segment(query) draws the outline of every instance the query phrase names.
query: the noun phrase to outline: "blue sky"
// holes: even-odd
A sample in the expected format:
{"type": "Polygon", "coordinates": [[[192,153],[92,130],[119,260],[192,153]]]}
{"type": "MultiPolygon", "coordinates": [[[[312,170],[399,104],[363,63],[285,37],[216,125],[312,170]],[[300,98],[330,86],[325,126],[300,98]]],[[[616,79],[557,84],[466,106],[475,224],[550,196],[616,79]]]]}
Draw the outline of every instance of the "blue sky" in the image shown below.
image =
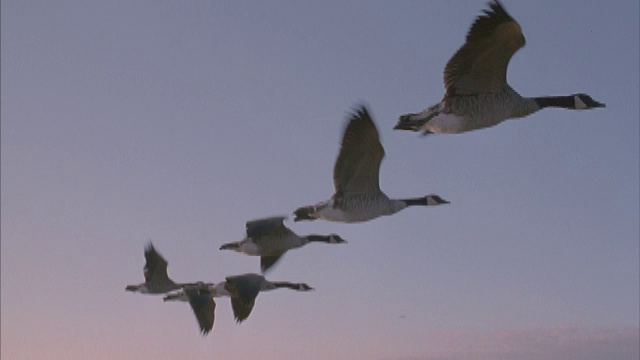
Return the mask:
{"type": "Polygon", "coordinates": [[[485,130],[458,135],[421,136],[391,129],[400,114],[420,111],[443,97],[442,69],[463,41],[471,22],[485,7],[485,1],[311,1],[85,2],[3,1],[1,11],[1,217],[1,357],[81,359],[207,357],[246,359],[332,358],[337,359],[562,359],[577,353],[583,359],[637,359],[639,342],[639,167],[639,2],[505,1],[505,8],[521,25],[528,44],[511,59],[508,82],[524,96],[559,95],[587,92],[608,107],[591,111],[547,110],[485,130]],[[350,242],[342,246],[311,245],[287,254],[267,278],[308,283],[317,290],[309,293],[282,291],[260,294],[250,319],[236,326],[228,299],[218,299],[214,330],[203,340],[188,304],[164,304],[159,297],[125,293],[124,286],[142,281],[143,247],[149,238],[169,262],[169,273],[176,281],[219,281],[228,275],[259,271],[259,259],[217,250],[222,243],[242,239],[245,221],[265,216],[290,215],[295,208],[328,198],[333,192],[332,171],[347,113],[360,102],[369,105],[387,154],[381,165],[380,186],[392,198],[437,193],[452,203],[441,207],[413,209],[361,224],[287,223],[297,234],[337,233],[350,242]]]}

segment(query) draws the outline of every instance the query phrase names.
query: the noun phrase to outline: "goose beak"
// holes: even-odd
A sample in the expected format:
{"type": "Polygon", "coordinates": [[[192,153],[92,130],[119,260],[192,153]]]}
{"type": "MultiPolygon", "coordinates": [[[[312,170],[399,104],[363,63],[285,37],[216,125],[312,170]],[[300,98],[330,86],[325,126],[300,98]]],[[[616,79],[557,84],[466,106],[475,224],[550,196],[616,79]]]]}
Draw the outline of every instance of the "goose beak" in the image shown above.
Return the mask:
{"type": "Polygon", "coordinates": [[[409,122],[410,117],[415,114],[404,114],[399,117],[398,121],[394,127],[393,129],[396,130],[412,130],[412,129],[408,122],[409,122]]]}

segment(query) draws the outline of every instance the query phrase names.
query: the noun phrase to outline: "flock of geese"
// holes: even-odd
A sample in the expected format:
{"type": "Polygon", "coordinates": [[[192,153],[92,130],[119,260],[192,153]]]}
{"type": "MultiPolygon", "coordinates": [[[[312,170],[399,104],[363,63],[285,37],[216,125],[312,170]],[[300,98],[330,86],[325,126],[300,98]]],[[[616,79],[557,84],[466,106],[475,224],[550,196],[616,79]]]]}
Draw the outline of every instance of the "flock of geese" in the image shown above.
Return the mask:
{"type": "MultiPolygon", "coordinates": [[[[440,133],[460,133],[493,126],[507,119],[524,117],[546,107],[557,107],[578,110],[606,107],[584,93],[562,96],[523,97],[510,87],[506,79],[508,63],[515,52],[526,44],[519,24],[506,12],[498,0],[488,3],[489,8],[476,18],[467,34],[465,43],[446,64],[444,71],[445,95],[440,102],[420,112],[401,115],[394,129],[419,131],[425,134],[440,133]]],[[[418,198],[391,199],[379,188],[379,168],[385,153],[375,125],[366,107],[361,105],[351,114],[346,126],[333,172],[335,192],[330,199],[313,205],[300,207],[294,211],[294,221],[322,219],[329,221],[350,223],[368,221],[384,215],[391,215],[411,206],[434,206],[450,203],[434,193],[418,198]]],[[[230,297],[235,320],[240,323],[249,317],[259,292],[283,288],[299,291],[314,290],[307,284],[268,280],[262,275],[252,273],[226,277],[222,283],[176,283],[168,275],[166,261],[150,241],[145,249],[144,284],[126,286],[126,290],[146,294],[165,294],[164,301],[188,301],[195,315],[202,335],[208,334],[213,327],[215,315],[215,297],[230,297]]],[[[336,234],[300,236],[284,225],[284,217],[272,217],[246,222],[246,236],[242,241],[223,244],[219,250],[231,250],[248,255],[260,256],[260,269],[263,274],[273,267],[287,251],[301,247],[311,242],[338,244],[347,242],[336,234]]]]}

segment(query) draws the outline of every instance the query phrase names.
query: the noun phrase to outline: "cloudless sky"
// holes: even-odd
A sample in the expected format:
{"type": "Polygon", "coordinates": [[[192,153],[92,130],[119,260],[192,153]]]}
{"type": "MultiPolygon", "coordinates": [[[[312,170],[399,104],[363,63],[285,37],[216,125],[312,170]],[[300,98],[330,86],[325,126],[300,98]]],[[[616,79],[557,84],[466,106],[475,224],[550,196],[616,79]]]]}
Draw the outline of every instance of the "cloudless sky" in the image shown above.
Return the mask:
{"type": "Polygon", "coordinates": [[[637,359],[639,355],[639,167],[639,3],[635,1],[504,1],[505,8],[521,25],[528,44],[511,59],[508,82],[524,96],[559,95],[587,92],[608,107],[591,111],[547,110],[484,130],[462,134],[422,137],[415,133],[391,130],[399,115],[422,110],[443,97],[442,70],[485,5],[485,1],[3,1],[1,11],[1,327],[2,359],[140,359],[212,358],[223,359],[404,359],[427,360],[490,359],[637,359]],[[218,298],[214,328],[205,339],[199,335],[196,321],[187,303],[164,303],[161,297],[124,292],[125,285],[143,282],[144,247],[149,238],[169,262],[169,275],[176,281],[221,281],[228,275],[259,271],[259,258],[217,250],[222,243],[242,239],[247,219],[290,214],[295,208],[327,199],[333,194],[332,170],[347,115],[358,103],[369,106],[387,154],[381,165],[380,186],[390,197],[411,197],[437,193],[452,204],[433,208],[410,208],[398,214],[359,224],[285,222],[300,235],[337,233],[350,242],[344,245],[312,244],[286,254],[267,278],[309,283],[316,291],[304,293],[283,290],[259,294],[251,317],[237,326],[228,299],[218,298]]]}

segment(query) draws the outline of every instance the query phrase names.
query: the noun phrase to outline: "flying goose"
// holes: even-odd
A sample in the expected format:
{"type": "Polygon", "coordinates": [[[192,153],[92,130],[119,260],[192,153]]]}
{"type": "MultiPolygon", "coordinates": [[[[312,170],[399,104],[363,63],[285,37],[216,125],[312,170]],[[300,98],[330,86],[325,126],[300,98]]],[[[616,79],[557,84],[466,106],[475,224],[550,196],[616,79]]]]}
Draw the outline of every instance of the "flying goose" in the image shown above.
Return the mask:
{"type": "Polygon", "coordinates": [[[256,297],[260,291],[267,291],[282,288],[286,288],[299,291],[309,291],[314,289],[304,283],[296,283],[269,281],[264,278],[264,276],[257,274],[244,274],[242,275],[230,276],[225,278],[225,288],[230,294],[232,307],[235,319],[239,323],[245,320],[250,314],[254,306],[256,297]]]}
{"type": "Polygon", "coordinates": [[[215,284],[211,283],[201,283],[185,286],[183,290],[179,290],[167,295],[162,299],[165,301],[189,301],[190,298],[186,292],[187,288],[195,288],[199,289],[211,298],[227,296],[231,298],[232,306],[236,320],[239,323],[246,319],[251,312],[255,302],[255,299],[260,291],[267,291],[279,288],[287,288],[299,291],[309,291],[314,289],[304,283],[297,283],[270,281],[266,280],[262,275],[256,274],[242,274],[244,275],[229,276],[223,281],[215,284]]]}
{"type": "Polygon", "coordinates": [[[220,250],[232,250],[249,255],[256,255],[260,256],[261,270],[263,274],[279,260],[282,255],[289,250],[301,247],[311,242],[322,242],[332,244],[345,243],[346,241],[336,234],[324,235],[315,235],[299,236],[283,224],[285,217],[271,217],[250,221],[246,223],[246,237],[241,241],[224,244],[220,247],[220,250]]]}
{"type": "Polygon", "coordinates": [[[168,276],[167,271],[168,264],[161,254],[155,250],[153,244],[149,241],[144,252],[146,262],[143,270],[145,279],[145,282],[138,285],[127,285],[125,291],[138,292],[145,294],[162,294],[181,288],[184,284],[177,284],[168,276]]]}
{"type": "Polygon", "coordinates": [[[176,297],[176,300],[181,300],[188,301],[195,315],[200,327],[201,333],[203,336],[207,335],[213,326],[215,315],[215,304],[213,297],[228,294],[224,289],[217,288],[211,284],[201,282],[193,283],[176,283],[168,277],[167,270],[168,263],[156,249],[150,241],[145,248],[145,255],[146,261],[144,269],[145,282],[138,285],[127,285],[125,291],[139,292],[145,294],[162,294],[176,290],[177,292],[165,296],[164,300],[167,301],[167,297],[176,297]]]}
{"type": "Polygon", "coordinates": [[[163,301],[183,301],[189,303],[200,327],[201,333],[205,337],[212,328],[214,322],[216,305],[214,298],[218,297],[229,296],[229,294],[224,287],[226,283],[222,282],[216,284],[212,283],[208,283],[198,282],[199,283],[185,285],[179,290],[168,294],[163,297],[163,301]]]}
{"type": "Polygon", "coordinates": [[[344,132],[340,151],[334,166],[333,175],[335,194],[328,200],[315,205],[298,208],[294,213],[294,221],[322,219],[333,221],[350,223],[367,221],[383,215],[391,215],[407,207],[417,205],[430,206],[450,203],[437,195],[428,195],[420,198],[398,199],[389,199],[379,188],[379,173],[380,165],[385,153],[379,139],[378,132],[366,108],[362,106],[351,115],[344,132]]]}
{"type": "Polygon", "coordinates": [[[507,119],[524,117],[548,106],[577,110],[605,107],[605,104],[596,101],[584,93],[562,96],[523,97],[510,87],[507,81],[507,67],[513,54],[526,44],[520,26],[504,9],[500,2],[496,0],[488,4],[490,9],[484,11],[484,15],[478,16],[468,32],[465,43],[453,56],[446,65],[444,72],[445,95],[441,102],[430,107],[419,113],[401,115],[394,129],[420,131],[426,134],[433,133],[461,133],[493,126],[507,119]]]}

